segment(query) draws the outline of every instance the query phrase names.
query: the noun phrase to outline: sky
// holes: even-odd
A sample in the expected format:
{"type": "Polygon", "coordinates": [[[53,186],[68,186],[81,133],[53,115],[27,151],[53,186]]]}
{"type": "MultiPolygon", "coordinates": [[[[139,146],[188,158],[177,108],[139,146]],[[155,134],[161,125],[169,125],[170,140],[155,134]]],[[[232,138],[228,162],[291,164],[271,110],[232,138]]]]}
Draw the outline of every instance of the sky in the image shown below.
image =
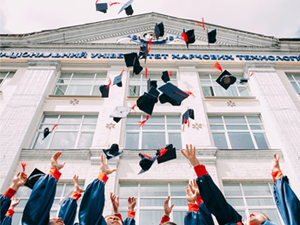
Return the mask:
{"type": "MultiPolygon", "coordinates": [[[[198,21],[201,21],[203,16],[205,22],[222,26],[264,35],[269,36],[274,36],[278,38],[300,38],[300,18],[299,14],[300,4],[300,0],[181,0],[134,0],[132,5],[135,15],[152,12],[155,12],[171,16],[198,21]]],[[[106,14],[96,11],[95,6],[95,0],[53,0],[49,1],[41,0],[27,0],[23,1],[1,0],[0,11],[0,34],[20,34],[65,27],[123,17],[127,17],[124,11],[118,14],[122,4],[113,5],[109,8],[106,14]]],[[[128,0],[118,0],[123,4],[128,0]]],[[[103,0],[99,0],[99,2],[106,2],[103,0]]]]}

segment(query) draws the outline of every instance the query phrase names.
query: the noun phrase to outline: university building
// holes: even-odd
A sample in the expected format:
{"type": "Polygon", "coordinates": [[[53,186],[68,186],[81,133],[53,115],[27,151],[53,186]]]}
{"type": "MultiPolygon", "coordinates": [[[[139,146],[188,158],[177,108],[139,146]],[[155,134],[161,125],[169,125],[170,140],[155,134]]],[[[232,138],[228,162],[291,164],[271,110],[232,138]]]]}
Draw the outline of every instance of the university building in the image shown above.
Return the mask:
{"type": "MultiPolygon", "coordinates": [[[[57,188],[51,215],[55,215],[59,210],[59,203],[73,188],[72,176],[78,173],[81,185],[85,187],[98,176],[102,149],[107,149],[116,142],[122,151],[122,156],[109,160],[110,168],[116,168],[117,172],[110,175],[106,187],[104,216],[113,213],[109,195],[111,191],[120,196],[120,211],[125,218],[127,211],[127,197],[132,196],[137,197],[136,224],[145,225],[158,224],[163,214],[163,204],[166,197],[171,195],[171,204],[175,204],[170,221],[183,225],[183,218],[188,209],[185,194],[185,187],[191,179],[196,178],[193,168],[179,150],[189,144],[196,146],[198,160],[204,165],[229,202],[244,218],[254,211],[264,212],[276,223],[283,224],[272,196],[273,181],[271,175],[271,164],[274,152],[279,154],[283,173],[289,177],[291,187],[300,197],[300,96],[300,39],[272,37],[206,23],[205,30],[193,21],[156,13],[148,13],[129,17],[25,34],[1,34],[0,70],[0,185],[2,194],[9,187],[15,174],[22,169],[21,163],[27,163],[26,171],[29,175],[35,167],[47,173],[50,167],[50,158],[58,150],[63,152],[59,161],[67,161],[57,188]],[[135,107],[127,117],[117,123],[109,116],[117,106],[132,107],[147,88],[145,67],[148,71],[147,77],[157,81],[158,87],[164,84],[161,77],[163,71],[172,71],[171,83],[192,94],[178,106],[158,102],[144,127],[140,127],[137,122],[145,120],[147,114],[135,107]],[[139,51],[140,45],[149,41],[153,34],[155,23],[164,22],[165,36],[153,40],[147,60],[141,59],[140,63],[144,70],[138,75],[133,75],[132,67],[126,68],[123,54],[139,51]],[[177,158],[161,164],[155,162],[149,171],[139,175],[139,152],[154,157],[158,149],[170,143],[177,149],[177,158]],[[226,70],[236,77],[236,81],[227,91],[215,82],[219,74],[214,65],[216,61],[226,70]],[[100,85],[107,84],[123,71],[122,88],[111,84],[108,98],[102,98],[99,89],[100,85]],[[196,42],[187,46],[180,38],[183,29],[195,29],[196,42]],[[180,117],[188,109],[193,109],[196,117],[183,127],[180,117]],[[217,43],[208,44],[207,32],[217,28],[217,43]],[[42,141],[45,127],[51,130],[55,123],[59,125],[42,141]],[[248,82],[240,82],[240,78],[248,78],[248,82]]],[[[13,224],[18,225],[31,190],[23,186],[16,195],[22,199],[13,218],[13,224]]]]}

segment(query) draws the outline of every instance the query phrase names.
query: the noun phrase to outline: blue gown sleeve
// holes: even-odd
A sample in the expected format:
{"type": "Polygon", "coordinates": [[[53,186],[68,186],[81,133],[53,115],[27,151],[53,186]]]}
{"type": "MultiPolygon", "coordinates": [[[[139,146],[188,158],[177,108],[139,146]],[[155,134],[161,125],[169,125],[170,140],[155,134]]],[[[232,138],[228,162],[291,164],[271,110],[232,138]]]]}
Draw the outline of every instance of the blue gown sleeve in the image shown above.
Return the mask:
{"type": "Polygon", "coordinates": [[[3,219],[4,221],[5,215],[6,213],[9,208],[11,201],[7,196],[1,195],[0,196],[0,221],[1,223],[3,219]]]}
{"type": "Polygon", "coordinates": [[[3,221],[2,219],[1,225],[11,225],[12,223],[12,217],[10,216],[6,216],[5,214],[3,221]]]}
{"type": "Polygon", "coordinates": [[[203,225],[200,222],[200,215],[198,213],[193,211],[190,211],[186,213],[184,220],[184,224],[187,225],[203,225]]]}
{"type": "Polygon", "coordinates": [[[205,168],[203,164],[198,167],[202,166],[202,175],[198,175],[201,173],[197,173],[195,166],[195,170],[198,176],[198,177],[196,181],[200,192],[200,194],[208,210],[215,216],[217,220],[220,225],[223,225],[227,223],[235,223],[242,222],[242,216],[228,203],[219,189],[215,184],[208,173],[207,173],[205,168]],[[205,172],[204,174],[203,172],[204,170],[205,172]]]}
{"type": "Polygon", "coordinates": [[[108,178],[105,174],[100,173],[98,179],[96,179],[91,183],[88,186],[85,191],[80,205],[79,214],[79,224],[82,225],[92,225],[90,224],[97,225],[106,225],[106,223],[102,215],[104,206],[105,198],[104,194],[105,188],[105,183],[108,178]]]}
{"type": "Polygon", "coordinates": [[[299,225],[300,223],[300,202],[299,200],[289,185],[287,176],[282,176],[282,177],[275,181],[273,192],[276,204],[278,209],[285,224],[286,225],[299,225]]]}
{"type": "Polygon", "coordinates": [[[135,225],[135,220],[136,219],[132,218],[127,217],[125,220],[124,222],[123,220],[123,225],[135,225]]]}
{"type": "Polygon", "coordinates": [[[75,199],[71,197],[68,197],[63,203],[61,206],[58,217],[60,217],[63,221],[65,225],[73,225],[74,223],[75,217],[76,215],[77,203],[75,199]]]}
{"type": "Polygon", "coordinates": [[[210,212],[207,208],[204,202],[201,202],[203,203],[199,204],[199,208],[198,213],[200,217],[200,224],[203,225],[214,225],[213,219],[211,214],[210,212]]]}
{"type": "Polygon", "coordinates": [[[56,189],[57,180],[61,174],[58,170],[54,169],[56,170],[52,172],[57,174],[49,175],[45,175],[41,176],[34,186],[32,192],[23,212],[22,225],[49,225],[49,214],[54,200],[56,189]],[[55,178],[58,173],[58,178],[55,178]]]}

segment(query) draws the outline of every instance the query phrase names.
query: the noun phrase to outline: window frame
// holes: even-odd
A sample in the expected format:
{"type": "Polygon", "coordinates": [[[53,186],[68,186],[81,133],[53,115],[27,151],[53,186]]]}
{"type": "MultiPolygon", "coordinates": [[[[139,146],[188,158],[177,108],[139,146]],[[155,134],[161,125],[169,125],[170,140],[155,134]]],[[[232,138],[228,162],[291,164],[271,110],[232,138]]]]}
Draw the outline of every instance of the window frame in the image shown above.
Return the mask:
{"type": "Polygon", "coordinates": [[[296,80],[295,76],[300,76],[300,73],[297,73],[293,74],[287,74],[287,79],[288,77],[289,82],[292,86],[294,89],[296,93],[300,95],[300,79],[298,82],[297,79],[296,80]],[[295,83],[296,84],[299,91],[298,92],[292,83],[295,83]],[[290,78],[291,76],[292,80],[290,78]]]}
{"type": "MultiPolygon", "coordinates": [[[[169,203],[169,206],[173,205],[172,200],[175,199],[186,199],[186,195],[181,196],[177,196],[171,195],[171,185],[174,184],[184,184],[186,187],[188,184],[188,180],[184,180],[163,182],[143,183],[145,182],[122,182],[122,180],[119,180],[118,185],[118,190],[119,200],[126,200],[127,202],[128,197],[122,197],[120,194],[120,188],[122,184],[128,184],[137,185],[138,191],[137,189],[138,195],[136,196],[129,196],[132,197],[136,197],[135,216],[136,224],[141,224],[139,223],[140,219],[140,211],[143,210],[161,210],[162,212],[161,216],[157,222],[158,223],[160,222],[161,218],[164,214],[164,206],[163,204],[159,206],[141,206],[141,199],[161,199],[164,201],[169,196],[171,196],[169,203]],[[141,193],[141,185],[146,185],[144,184],[150,185],[163,184],[167,184],[168,191],[168,195],[166,196],[142,196],[141,193]]],[[[188,212],[188,203],[186,200],[186,206],[176,206],[175,204],[170,215],[170,221],[174,221],[174,212],[188,212]]],[[[119,212],[127,215],[128,209],[127,205],[125,206],[121,206],[120,204],[119,211],[119,212]]],[[[183,222],[184,217],[181,221],[183,222]]],[[[183,191],[185,194],[185,189],[183,191]]],[[[122,219],[125,220],[126,217],[122,219]]]]}
{"type": "MultiPolygon", "coordinates": [[[[106,84],[106,81],[108,77],[108,70],[102,70],[97,72],[89,71],[78,71],[72,72],[66,71],[62,71],[57,79],[52,92],[52,95],[57,96],[98,96],[93,94],[94,90],[94,88],[106,84]],[[91,86],[91,89],[89,94],[88,95],[76,94],[64,94],[67,93],[72,85],[75,86],[91,86]],[[66,89],[63,95],[59,94],[56,94],[56,92],[59,87],[60,86],[66,86],[66,89]],[[92,83],[72,83],[73,80],[78,81],[82,80],[86,80],[87,79],[91,79],[92,83]],[[84,77],[78,78],[74,78],[74,75],[92,75],[95,77],[93,78],[82,78],[84,77]],[[69,79],[69,83],[59,83],[59,81],[65,79],[69,79]],[[69,78],[63,78],[62,76],[66,74],[71,74],[69,78]],[[101,77],[97,78],[97,75],[101,77]]],[[[101,95],[100,90],[99,92],[99,96],[102,96],[101,95]]]]}
{"type": "Polygon", "coordinates": [[[2,90],[2,88],[6,85],[4,85],[10,75],[12,79],[12,77],[16,74],[15,73],[14,71],[0,71],[2,73],[6,73],[6,74],[3,79],[0,83],[0,90],[2,90]]]}
{"type": "MultiPolygon", "coordinates": [[[[140,126],[136,123],[138,122],[132,123],[127,123],[127,119],[126,118],[125,131],[125,141],[124,145],[126,149],[127,135],[129,133],[138,133],[139,141],[138,145],[138,149],[143,149],[142,146],[142,138],[143,138],[142,134],[145,133],[154,133],[156,132],[165,134],[165,146],[167,142],[168,144],[169,142],[169,134],[171,133],[180,134],[181,138],[181,147],[175,146],[177,148],[182,148],[182,140],[181,129],[179,130],[174,130],[168,129],[168,125],[180,125],[181,128],[181,123],[170,123],[168,124],[167,120],[167,116],[179,116],[179,119],[181,119],[180,115],[152,115],[153,117],[158,116],[163,116],[164,118],[164,123],[151,123],[151,124],[146,122],[145,126],[150,125],[164,125],[164,129],[162,130],[143,130],[143,127],[138,127],[140,126]],[[136,125],[138,129],[134,130],[127,130],[127,125],[136,125]]],[[[146,119],[146,115],[141,115],[137,114],[139,115],[131,115],[128,117],[133,116],[140,116],[140,120],[136,120],[138,121],[142,121],[146,119]]],[[[158,148],[161,146],[157,145],[157,149],[158,148]]],[[[148,148],[151,149],[153,148],[148,148]]]]}
{"type": "Polygon", "coordinates": [[[237,95],[216,95],[215,87],[219,87],[220,85],[215,81],[216,79],[211,77],[216,76],[220,76],[220,74],[208,73],[198,72],[199,79],[202,92],[204,98],[208,97],[237,97],[241,98],[246,97],[252,97],[249,86],[248,82],[244,84],[241,84],[239,80],[240,79],[245,77],[242,75],[236,75],[232,74],[237,78],[237,81],[228,88],[235,88],[237,95]],[[203,87],[210,87],[212,94],[211,96],[209,94],[208,96],[204,95],[203,87]],[[239,89],[239,88],[243,87],[246,88],[249,94],[248,96],[242,96],[239,89]],[[209,76],[209,79],[207,79],[201,78],[202,75],[209,76]],[[201,83],[205,80],[207,82],[207,80],[209,80],[209,85],[208,83],[201,83]]]}
{"type": "Polygon", "coordinates": [[[254,145],[254,149],[249,148],[241,149],[242,150],[259,150],[258,145],[254,136],[255,133],[260,133],[264,135],[266,143],[268,147],[267,149],[270,149],[270,145],[266,136],[266,132],[263,121],[260,115],[208,115],[208,119],[210,130],[212,137],[212,139],[214,142],[213,133],[220,133],[225,135],[226,143],[228,148],[224,150],[237,150],[234,148],[232,148],[232,144],[230,140],[229,133],[249,133],[253,144],[254,145]],[[225,117],[237,117],[243,116],[245,119],[246,123],[228,123],[226,124],[224,116],[225,117]],[[228,130],[227,127],[229,125],[241,125],[239,126],[245,125],[247,126],[247,130],[228,130]],[[209,117],[215,117],[213,116],[221,117],[222,121],[222,124],[220,123],[213,123],[211,124],[209,121],[209,117]],[[248,118],[246,117],[250,117],[252,116],[258,116],[261,121],[260,123],[249,123],[248,118]],[[223,130],[215,130],[211,129],[211,125],[223,125],[223,130]],[[263,129],[257,130],[251,129],[251,125],[263,126],[263,129]]]}

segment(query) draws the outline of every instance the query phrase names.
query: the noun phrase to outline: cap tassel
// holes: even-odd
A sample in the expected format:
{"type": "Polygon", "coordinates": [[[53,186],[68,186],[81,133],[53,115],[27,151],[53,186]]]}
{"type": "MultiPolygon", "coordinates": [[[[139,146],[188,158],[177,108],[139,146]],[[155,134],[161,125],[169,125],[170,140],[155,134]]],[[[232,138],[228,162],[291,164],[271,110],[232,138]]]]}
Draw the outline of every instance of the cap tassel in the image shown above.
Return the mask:
{"type": "Polygon", "coordinates": [[[135,112],[133,113],[135,116],[136,112],[134,108],[137,106],[137,105],[138,104],[134,104],[131,109],[135,112]]]}
{"type": "Polygon", "coordinates": [[[110,3],[109,6],[115,5],[116,4],[120,4],[120,2],[112,2],[114,3],[110,3]]]}
{"type": "Polygon", "coordinates": [[[152,36],[149,41],[148,46],[148,54],[151,48],[151,46],[152,40],[154,36],[152,36]]]}
{"type": "Polygon", "coordinates": [[[138,127],[144,127],[145,126],[145,122],[149,119],[149,115],[147,115],[146,118],[146,120],[136,122],[141,124],[138,125],[140,126],[138,127]]]}
{"type": "Polygon", "coordinates": [[[168,75],[171,76],[172,76],[172,71],[169,71],[168,75]]]}
{"type": "Polygon", "coordinates": [[[202,23],[197,23],[199,22],[195,21],[195,24],[198,25],[203,28],[204,31],[205,29],[203,16],[202,18],[202,23]]]}
{"type": "Polygon", "coordinates": [[[21,163],[22,169],[23,167],[23,172],[25,172],[25,167],[28,165],[25,163],[21,163]]]}
{"type": "Polygon", "coordinates": [[[143,153],[142,154],[145,158],[152,159],[151,157],[143,153]]]}
{"type": "Polygon", "coordinates": [[[119,76],[122,75],[125,70],[126,69],[123,69],[120,74],[119,76]]]}
{"type": "Polygon", "coordinates": [[[147,78],[148,68],[146,66],[145,68],[145,76],[147,80],[147,78]]]}
{"type": "Polygon", "coordinates": [[[109,82],[107,86],[106,87],[107,90],[111,84],[111,79],[109,77],[109,82]]]}
{"type": "Polygon", "coordinates": [[[191,95],[194,97],[196,96],[190,91],[184,91],[186,94],[191,95]]]}
{"type": "Polygon", "coordinates": [[[159,157],[160,157],[164,155],[167,151],[168,150],[162,147],[160,148],[159,157]]]}
{"type": "Polygon", "coordinates": [[[249,77],[251,77],[255,74],[253,72],[252,72],[249,77]]]}
{"type": "Polygon", "coordinates": [[[56,127],[57,126],[59,125],[57,124],[55,124],[52,129],[51,131],[53,131],[56,127]]]}
{"type": "Polygon", "coordinates": [[[188,127],[190,127],[190,120],[188,118],[188,127]]]}
{"type": "Polygon", "coordinates": [[[180,95],[186,98],[190,95],[188,93],[188,96],[185,95],[181,93],[175,91],[175,93],[180,95]]]}
{"type": "Polygon", "coordinates": [[[222,69],[219,63],[217,62],[216,62],[213,67],[214,68],[216,68],[220,74],[221,71],[222,73],[222,69]]]}

